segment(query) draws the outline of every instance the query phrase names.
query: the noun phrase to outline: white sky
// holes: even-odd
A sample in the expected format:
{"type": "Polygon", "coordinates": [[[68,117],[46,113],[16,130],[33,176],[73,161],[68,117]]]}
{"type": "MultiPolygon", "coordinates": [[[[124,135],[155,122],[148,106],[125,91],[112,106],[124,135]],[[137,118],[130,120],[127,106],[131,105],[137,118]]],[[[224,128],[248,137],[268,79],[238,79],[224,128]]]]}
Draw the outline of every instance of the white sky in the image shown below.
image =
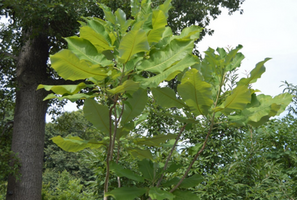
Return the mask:
{"type": "Polygon", "coordinates": [[[281,82],[286,80],[290,83],[297,85],[297,62],[295,61],[297,57],[297,0],[246,0],[242,6],[244,12],[241,16],[239,12],[229,16],[227,10],[223,12],[217,19],[211,22],[210,27],[215,30],[213,36],[207,36],[200,42],[199,51],[205,51],[209,47],[216,49],[218,47],[226,47],[230,46],[234,48],[239,44],[243,45],[241,52],[246,56],[241,65],[242,73],[242,77],[244,71],[251,71],[257,63],[268,57],[273,58],[265,64],[266,71],[258,81],[254,84],[253,88],[261,90],[263,94],[276,95],[282,92],[283,88],[280,88],[281,82]]]}

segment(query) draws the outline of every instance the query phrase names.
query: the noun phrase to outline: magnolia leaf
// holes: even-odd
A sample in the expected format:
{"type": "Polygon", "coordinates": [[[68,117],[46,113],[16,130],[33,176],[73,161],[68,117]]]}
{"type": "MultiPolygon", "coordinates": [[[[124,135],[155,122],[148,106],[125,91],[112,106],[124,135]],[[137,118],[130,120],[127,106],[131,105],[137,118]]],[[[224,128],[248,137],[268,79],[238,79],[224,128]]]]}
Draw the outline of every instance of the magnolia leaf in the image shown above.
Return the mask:
{"type": "Polygon", "coordinates": [[[137,148],[129,148],[127,149],[129,153],[130,154],[135,158],[137,158],[141,160],[146,159],[154,160],[153,159],[152,155],[150,151],[151,150],[145,150],[137,148]]]}
{"type": "Polygon", "coordinates": [[[134,180],[138,182],[143,182],[144,180],[144,178],[136,174],[132,171],[128,169],[126,169],[113,161],[111,161],[110,164],[110,170],[114,172],[117,176],[122,177],[126,177],[130,179],[134,180]]]}
{"type": "Polygon", "coordinates": [[[273,98],[271,96],[262,94],[255,97],[255,95],[253,98],[255,103],[249,105],[249,107],[245,109],[241,112],[239,114],[228,116],[231,121],[233,125],[240,125],[238,126],[246,125],[247,123],[252,125],[256,127],[261,125],[268,121],[270,117],[277,115],[278,115],[285,110],[285,109],[289,104],[292,100],[292,95],[287,93],[283,93],[273,98]]]}
{"type": "Polygon", "coordinates": [[[88,121],[89,121],[97,128],[103,132],[107,134],[109,134],[110,126],[109,111],[108,107],[99,104],[93,99],[86,99],[84,105],[83,109],[84,115],[88,121]]]}
{"type": "Polygon", "coordinates": [[[106,145],[107,143],[106,141],[96,142],[92,141],[88,141],[84,140],[79,137],[75,136],[75,137],[62,138],[61,136],[57,136],[50,139],[61,148],[65,151],[70,152],[75,152],[80,151],[86,148],[92,148],[90,149],[99,148],[106,145]]]}
{"type": "Polygon", "coordinates": [[[239,50],[243,48],[243,47],[242,45],[238,45],[236,48],[231,50],[225,57],[225,66],[229,65],[230,63],[235,57],[238,53],[239,50]]]}
{"type": "Polygon", "coordinates": [[[117,200],[131,200],[136,198],[144,194],[147,190],[146,188],[128,187],[120,187],[122,188],[117,188],[109,192],[107,192],[103,195],[107,196],[111,196],[117,200]]]}
{"type": "Polygon", "coordinates": [[[185,57],[190,53],[192,53],[193,45],[194,45],[194,41],[190,40],[172,40],[169,45],[168,45],[164,48],[161,50],[152,50],[150,55],[150,59],[143,61],[139,66],[138,64],[137,69],[144,71],[148,71],[154,73],[160,73],[162,72],[176,62],[183,59],[185,57]]]}
{"type": "Polygon", "coordinates": [[[180,85],[178,85],[177,90],[179,94],[182,98],[185,103],[189,106],[191,111],[196,115],[203,115],[207,114],[209,109],[213,103],[212,97],[211,86],[210,84],[204,81],[203,80],[202,76],[199,74],[198,70],[193,68],[185,73],[184,77],[183,77],[180,85]]]}
{"type": "Polygon", "coordinates": [[[259,62],[256,66],[251,72],[249,77],[247,78],[243,78],[239,81],[237,85],[247,85],[253,83],[255,83],[256,82],[258,78],[260,78],[263,73],[265,72],[265,68],[264,65],[267,61],[271,59],[272,58],[267,58],[263,61],[259,62]]]}
{"type": "MultiPolygon", "coordinates": [[[[204,179],[202,175],[198,174],[196,174],[188,178],[185,178],[181,184],[180,184],[179,188],[185,188],[194,187],[201,183],[204,179]]],[[[167,187],[176,185],[180,180],[180,179],[176,177],[172,179],[161,184],[164,186],[167,187]]]]}
{"type": "Polygon", "coordinates": [[[150,181],[153,181],[155,178],[154,168],[153,163],[152,161],[147,159],[144,159],[140,161],[139,160],[138,165],[139,171],[141,172],[144,178],[150,181]]]}
{"type": "Polygon", "coordinates": [[[104,54],[98,53],[97,49],[87,40],[76,36],[72,36],[72,37],[65,38],[68,44],[68,49],[72,51],[80,60],[85,60],[89,61],[94,64],[98,64],[102,66],[108,66],[113,64],[113,62],[105,57],[104,54]]]}
{"type": "Polygon", "coordinates": [[[172,8],[171,1],[173,0],[167,0],[157,8],[161,9],[159,10],[162,10],[166,17],[168,17],[168,11],[172,8]]]}
{"type": "Polygon", "coordinates": [[[182,188],[187,188],[194,187],[201,183],[204,179],[202,175],[198,174],[194,174],[194,175],[188,178],[184,179],[182,183],[181,183],[179,187],[182,188]]]}
{"type": "Polygon", "coordinates": [[[184,28],[179,36],[175,36],[175,38],[180,39],[188,39],[195,40],[199,39],[200,35],[200,32],[204,29],[200,27],[195,25],[192,25],[192,26],[184,28]]]}
{"type": "Polygon", "coordinates": [[[133,93],[132,98],[127,98],[129,99],[125,101],[131,106],[125,106],[124,109],[122,117],[121,124],[123,125],[131,120],[141,114],[147,102],[147,91],[142,89],[139,89],[139,90],[133,93]]]}
{"type": "Polygon", "coordinates": [[[63,78],[67,80],[79,80],[88,78],[92,77],[97,78],[107,77],[105,69],[97,65],[90,66],[87,62],[83,60],[79,60],[78,57],[69,50],[65,49],[64,49],[59,52],[51,56],[50,55],[51,60],[51,64],[52,68],[56,70],[59,75],[63,78]]]}
{"type": "Polygon", "coordinates": [[[120,9],[117,9],[116,13],[115,11],[116,23],[120,25],[122,35],[124,32],[125,34],[127,30],[130,26],[133,21],[134,20],[129,19],[131,20],[126,20],[126,15],[124,11],[120,9]]]}
{"type": "Polygon", "coordinates": [[[114,94],[127,92],[129,93],[133,93],[139,89],[139,83],[135,82],[131,80],[126,80],[123,84],[118,86],[119,87],[117,87],[106,91],[109,93],[114,94]]]}
{"type": "Polygon", "coordinates": [[[131,30],[130,32],[125,35],[122,39],[120,43],[119,50],[120,61],[123,63],[125,63],[131,59],[131,57],[137,53],[141,52],[145,52],[149,50],[149,44],[147,38],[146,32],[142,30],[131,30]]]}
{"type": "Polygon", "coordinates": [[[82,82],[77,85],[44,85],[40,84],[36,90],[44,88],[46,91],[50,91],[50,90],[57,94],[62,94],[60,95],[69,94],[74,94],[78,92],[82,89],[88,87],[92,87],[95,85],[89,84],[88,85],[82,82]]]}
{"type": "Polygon", "coordinates": [[[103,11],[105,16],[105,20],[106,20],[110,22],[115,25],[116,25],[116,20],[115,15],[114,15],[109,7],[103,4],[99,3],[98,4],[103,11]]]}
{"type": "Polygon", "coordinates": [[[256,107],[252,107],[248,109],[250,115],[248,116],[249,121],[256,122],[260,121],[264,116],[271,117],[277,115],[284,111],[287,106],[292,100],[292,95],[287,93],[283,93],[273,98],[271,96],[262,94],[257,96],[258,101],[260,102],[260,106],[256,107]]]}
{"type": "Polygon", "coordinates": [[[153,88],[157,87],[161,82],[165,80],[169,80],[172,75],[174,74],[176,75],[182,72],[187,68],[199,62],[198,58],[197,57],[192,55],[193,54],[188,54],[188,55],[183,58],[185,59],[179,60],[181,61],[175,63],[169,68],[163,72],[157,75],[150,78],[139,78],[141,79],[137,80],[141,82],[141,87],[146,88],[148,87],[153,88]]]}
{"type": "Polygon", "coordinates": [[[104,32],[96,32],[95,30],[88,26],[84,26],[80,28],[80,37],[86,39],[92,43],[95,47],[99,53],[100,53],[107,50],[114,50],[114,48],[111,44],[111,41],[108,34],[104,32]]]}
{"type": "Polygon", "coordinates": [[[166,191],[164,191],[160,189],[155,187],[151,187],[149,191],[149,197],[151,197],[151,199],[156,200],[165,200],[163,199],[173,200],[174,198],[176,196],[171,193],[166,191]]]}
{"type": "Polygon", "coordinates": [[[175,92],[171,89],[167,87],[164,88],[158,88],[152,89],[152,92],[155,99],[160,106],[167,108],[175,107],[178,108],[182,108],[187,106],[179,99],[177,99],[175,92]]]}
{"type": "Polygon", "coordinates": [[[251,94],[249,89],[248,86],[244,85],[239,85],[233,90],[231,95],[227,97],[224,103],[223,104],[224,110],[220,111],[227,115],[231,113],[232,111],[237,110],[243,110],[246,106],[247,104],[251,102],[251,94]]]}
{"type": "Polygon", "coordinates": [[[166,135],[157,135],[153,137],[149,138],[144,137],[135,139],[134,140],[133,142],[138,145],[156,146],[160,146],[160,144],[165,142],[170,139],[174,139],[178,136],[174,134],[168,134],[166,135]]]}
{"type": "Polygon", "coordinates": [[[139,12],[141,8],[140,6],[140,2],[137,0],[131,0],[131,16],[135,17],[133,18],[137,17],[137,15],[139,12]]]}
{"type": "Polygon", "coordinates": [[[165,27],[160,27],[162,28],[154,29],[150,30],[148,36],[148,40],[149,44],[156,43],[158,43],[162,37],[163,32],[165,31],[165,27]]]}
{"type": "Polygon", "coordinates": [[[153,13],[152,19],[152,23],[153,29],[165,28],[165,27],[167,24],[167,19],[163,11],[161,10],[154,10],[153,13]]]}
{"type": "Polygon", "coordinates": [[[92,94],[80,93],[69,95],[64,95],[61,97],[54,95],[56,94],[50,93],[52,94],[47,95],[43,100],[55,99],[55,98],[61,101],[65,99],[67,99],[71,101],[72,102],[74,102],[81,99],[93,98],[93,97],[97,96],[96,94],[92,94]]]}
{"type": "Polygon", "coordinates": [[[195,200],[199,199],[198,196],[190,191],[185,191],[175,190],[173,193],[175,196],[174,200],[179,200],[183,199],[190,200],[195,200]]]}

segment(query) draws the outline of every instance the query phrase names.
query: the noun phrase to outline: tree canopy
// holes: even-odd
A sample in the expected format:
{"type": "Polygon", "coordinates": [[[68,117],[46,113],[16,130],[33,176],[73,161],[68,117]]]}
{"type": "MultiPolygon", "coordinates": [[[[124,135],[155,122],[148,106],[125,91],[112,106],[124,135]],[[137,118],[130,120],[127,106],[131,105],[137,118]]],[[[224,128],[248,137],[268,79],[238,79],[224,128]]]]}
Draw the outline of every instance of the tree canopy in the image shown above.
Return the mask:
{"type": "MultiPolygon", "coordinates": [[[[105,176],[103,183],[103,195],[106,200],[111,197],[118,200],[124,199],[145,198],[161,200],[166,199],[174,200],[184,198],[197,199],[199,191],[192,190],[205,180],[201,174],[218,170],[214,165],[227,165],[233,160],[217,163],[215,157],[209,162],[200,163],[199,157],[205,152],[208,141],[213,137],[214,141],[228,139],[229,134],[224,136],[226,127],[219,125],[223,123],[236,127],[244,127],[248,130],[261,126],[273,116],[279,115],[292,100],[292,95],[288,93],[280,94],[274,97],[262,94],[257,94],[257,90],[252,88],[251,84],[257,81],[265,71],[264,65],[270,58],[265,59],[257,64],[248,77],[237,80],[232,78],[232,73],[239,68],[244,56],[239,52],[243,46],[239,45],[234,49],[228,50],[221,48],[207,50],[205,58],[201,60],[192,53],[194,43],[199,37],[202,30],[200,26],[192,25],[181,30],[179,34],[174,34],[167,22],[168,13],[171,8],[171,0],[166,0],[162,5],[151,7],[152,2],[148,0],[140,2],[132,1],[131,8],[132,19],[128,19],[123,10],[119,9],[114,12],[104,4],[98,4],[103,9],[105,18],[87,17],[81,20],[80,35],[65,38],[69,47],[51,55],[51,66],[63,79],[80,82],[69,85],[49,85],[39,84],[38,90],[51,91],[55,94],[48,94],[43,100],[56,98],[61,100],[66,99],[73,101],[80,99],[84,100],[83,114],[97,129],[100,137],[86,140],[77,136],[53,137],[52,141],[64,150],[70,152],[76,152],[85,149],[102,149],[105,164],[103,169],[105,176]],[[147,111],[155,105],[168,111],[154,114],[168,116],[180,124],[177,132],[171,132],[170,128],[162,132],[158,131],[156,135],[140,134],[135,132],[135,128],[141,125],[147,118],[147,111]],[[185,136],[184,131],[193,131],[200,126],[204,131],[200,140],[193,146],[186,146],[185,150],[190,156],[180,169],[176,166],[175,155],[179,153],[176,148],[180,141],[198,139],[192,135],[185,136]],[[179,80],[175,91],[160,84],[175,78],[179,80]],[[132,186],[122,179],[132,180],[136,183],[132,186]],[[128,162],[135,166],[134,170],[126,167],[128,162]],[[112,185],[112,180],[117,180],[117,185],[112,185]],[[198,162],[201,167],[193,168],[198,162]],[[180,109],[176,113],[173,109],[180,109]],[[231,86],[225,87],[231,82],[231,86]]],[[[218,145],[215,150],[219,152],[218,145]]]]}

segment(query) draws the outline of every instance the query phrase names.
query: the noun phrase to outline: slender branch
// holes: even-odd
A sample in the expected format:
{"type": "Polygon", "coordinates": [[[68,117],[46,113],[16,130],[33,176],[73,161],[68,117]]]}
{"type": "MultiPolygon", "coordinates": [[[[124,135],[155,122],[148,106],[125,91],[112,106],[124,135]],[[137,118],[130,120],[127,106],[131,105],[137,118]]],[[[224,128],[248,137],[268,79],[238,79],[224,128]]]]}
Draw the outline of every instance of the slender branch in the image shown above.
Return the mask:
{"type": "Polygon", "coordinates": [[[168,163],[171,157],[176,146],[179,139],[187,124],[185,124],[180,130],[180,131],[171,150],[171,151],[168,156],[165,164],[163,170],[163,172],[156,186],[157,187],[160,185],[162,180],[164,176],[164,171],[167,169],[168,163]]]}
{"type": "Polygon", "coordinates": [[[204,142],[202,147],[197,153],[194,158],[191,162],[184,175],[174,188],[173,187],[170,191],[171,193],[177,189],[186,177],[187,176],[189,172],[192,167],[192,166],[197,159],[200,154],[202,153],[206,146],[206,144],[208,140],[210,134],[213,128],[214,122],[214,118],[215,114],[214,112],[211,122],[210,127],[204,142]]]}
{"type": "Polygon", "coordinates": [[[5,57],[9,57],[15,60],[15,62],[18,58],[18,57],[10,53],[6,52],[0,52],[0,57],[3,57],[1,56],[5,57]]]}

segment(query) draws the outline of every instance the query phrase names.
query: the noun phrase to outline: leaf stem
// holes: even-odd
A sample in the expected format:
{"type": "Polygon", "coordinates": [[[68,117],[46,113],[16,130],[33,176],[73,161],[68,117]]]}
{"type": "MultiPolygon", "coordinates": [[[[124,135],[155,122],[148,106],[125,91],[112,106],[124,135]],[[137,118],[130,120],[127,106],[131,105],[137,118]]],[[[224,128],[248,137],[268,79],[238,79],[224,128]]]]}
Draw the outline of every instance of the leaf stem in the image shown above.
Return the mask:
{"type": "Polygon", "coordinates": [[[171,150],[169,155],[168,156],[165,164],[163,170],[163,172],[156,186],[157,187],[161,184],[162,178],[163,180],[165,170],[167,169],[168,163],[171,157],[176,146],[179,139],[187,124],[185,124],[180,130],[180,131],[171,150]]]}

